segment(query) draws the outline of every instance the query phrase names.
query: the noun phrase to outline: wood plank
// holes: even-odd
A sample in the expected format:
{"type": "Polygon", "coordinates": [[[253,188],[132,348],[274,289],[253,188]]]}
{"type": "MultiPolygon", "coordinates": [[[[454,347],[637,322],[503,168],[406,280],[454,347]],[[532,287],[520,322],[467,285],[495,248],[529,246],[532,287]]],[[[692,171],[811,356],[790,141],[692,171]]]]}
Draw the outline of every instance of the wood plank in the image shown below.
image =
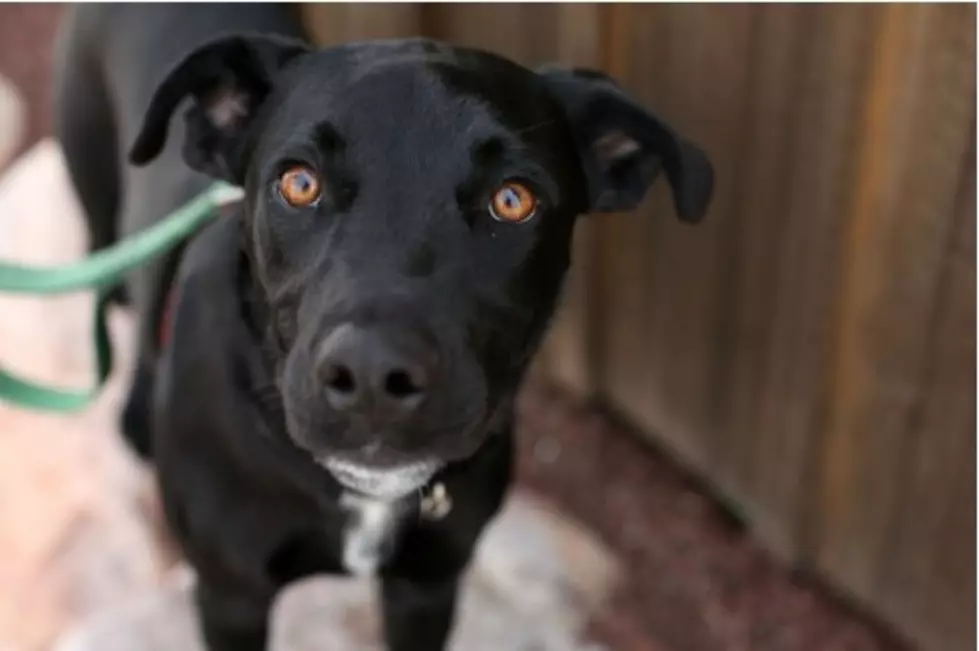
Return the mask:
{"type": "MultiPolygon", "coordinates": [[[[857,140],[865,83],[870,73],[868,66],[872,19],[879,9],[860,5],[809,5],[801,21],[806,34],[790,131],[794,133],[784,183],[785,200],[780,209],[781,231],[768,254],[772,265],[757,272],[771,274],[770,283],[755,291],[770,292],[770,319],[756,381],[760,382],[754,407],[755,436],[747,443],[746,474],[752,523],[759,535],[779,554],[794,559],[805,558],[804,531],[808,521],[813,479],[813,447],[821,426],[822,388],[828,368],[826,359],[833,342],[833,315],[842,233],[856,155],[853,143],[857,140]]],[[[751,420],[740,421],[750,428],[751,420]]],[[[766,255],[757,248],[754,255],[766,255]]]]}
{"type": "Polygon", "coordinates": [[[975,579],[976,509],[975,490],[976,362],[976,169],[975,124],[973,120],[971,146],[962,164],[955,225],[945,245],[939,304],[928,339],[929,353],[921,397],[908,416],[913,438],[901,475],[906,478],[884,550],[874,598],[893,621],[903,622],[924,648],[956,651],[976,648],[974,617],[976,605],[975,579]]]}
{"type": "MultiPolygon", "coordinates": [[[[645,420],[636,406],[655,398],[658,389],[649,382],[647,366],[658,363],[649,342],[653,336],[643,318],[648,292],[648,280],[644,262],[648,254],[646,233],[654,227],[648,213],[654,209],[658,218],[669,219],[672,208],[668,201],[669,194],[660,180],[637,213],[597,215],[591,217],[597,231],[599,264],[596,282],[596,326],[602,334],[597,343],[597,383],[601,398],[637,420],[645,420]]],[[[617,5],[621,34],[613,74],[625,89],[636,94],[640,89],[636,80],[641,77],[640,83],[660,88],[665,84],[667,64],[665,57],[671,35],[664,5],[617,5]]],[[[661,100],[653,105],[661,113],[665,108],[661,100]]],[[[644,423],[652,432],[656,429],[644,423]]]]}
{"type": "MultiPolygon", "coordinates": [[[[594,283],[598,270],[596,266],[596,230],[600,225],[591,219],[581,219],[575,229],[570,268],[563,292],[562,301],[541,351],[549,376],[580,395],[587,396],[594,394],[596,384],[594,351],[595,339],[600,336],[593,323],[599,312],[593,304],[596,290],[594,283]]],[[[553,58],[567,64],[586,67],[599,68],[608,63],[604,50],[609,35],[605,33],[607,9],[592,3],[561,5],[556,22],[556,38],[557,48],[553,58]]]]}
{"type": "Polygon", "coordinates": [[[546,4],[440,3],[423,5],[424,33],[428,36],[445,40],[453,43],[500,53],[526,65],[534,65],[553,58],[558,48],[556,27],[560,13],[567,7],[546,4]]]}
{"type": "Polygon", "coordinates": [[[892,621],[908,621],[906,627],[925,649],[947,649],[951,651],[971,651],[976,649],[976,504],[976,477],[975,466],[963,460],[975,460],[975,428],[960,430],[961,440],[972,441],[971,449],[963,453],[957,468],[951,469],[959,481],[949,484],[948,506],[942,528],[935,539],[943,541],[942,547],[931,556],[934,564],[930,574],[932,578],[925,590],[932,597],[924,601],[922,608],[909,621],[892,617],[892,621]]]}
{"type": "Polygon", "coordinates": [[[743,149],[751,99],[748,68],[744,63],[752,49],[752,17],[756,9],[748,5],[670,5],[672,28],[678,35],[669,42],[667,86],[648,98],[652,106],[662,94],[671,96],[668,119],[708,151],[717,170],[713,203],[707,221],[692,228],[672,218],[672,209],[649,217],[654,226],[647,234],[646,270],[651,301],[647,303],[645,317],[651,331],[659,334],[655,344],[661,344],[662,365],[650,368],[659,378],[665,418],[660,427],[673,429],[692,447],[698,447],[706,469],[714,473],[717,457],[714,452],[715,343],[728,334],[720,330],[725,272],[722,263],[741,194],[743,149]]]}
{"type": "Polygon", "coordinates": [[[909,416],[918,397],[926,368],[929,317],[937,309],[944,248],[953,226],[959,164],[966,152],[974,113],[975,73],[971,65],[962,65],[965,56],[974,57],[974,11],[963,5],[888,5],[876,51],[874,80],[868,105],[858,190],[849,216],[837,335],[829,397],[829,414],[822,458],[822,481],[819,505],[820,527],[816,534],[819,567],[864,599],[872,599],[880,563],[893,515],[900,509],[901,461],[910,444],[909,416]]]}
{"type": "Polygon", "coordinates": [[[753,6],[750,45],[745,64],[748,70],[748,109],[738,158],[735,205],[721,225],[723,243],[719,255],[717,335],[712,342],[714,385],[711,395],[711,430],[706,435],[711,468],[719,485],[737,498],[750,520],[762,519],[764,496],[752,495],[755,451],[761,404],[764,398],[764,374],[771,335],[780,244],[786,228],[792,172],[799,164],[796,146],[800,133],[797,126],[806,74],[799,74],[811,66],[812,39],[802,35],[812,33],[815,7],[787,4],[753,6]]]}
{"type": "Polygon", "coordinates": [[[408,37],[419,35],[421,28],[419,3],[300,3],[299,8],[303,22],[313,41],[320,45],[333,45],[360,39],[408,37]]]}
{"type": "Polygon", "coordinates": [[[747,105],[745,58],[749,50],[751,8],[745,4],[711,8],[704,5],[638,5],[630,22],[634,44],[625,85],[640,101],[708,151],[718,171],[714,202],[707,220],[693,228],[675,219],[668,187],[662,180],[637,214],[606,220],[602,258],[611,266],[601,293],[608,296],[603,316],[606,327],[603,380],[605,393],[650,431],[654,431],[686,460],[697,465],[707,458],[702,434],[709,430],[712,352],[716,323],[719,250],[722,244],[723,223],[730,215],[736,200],[737,164],[747,105]]]}

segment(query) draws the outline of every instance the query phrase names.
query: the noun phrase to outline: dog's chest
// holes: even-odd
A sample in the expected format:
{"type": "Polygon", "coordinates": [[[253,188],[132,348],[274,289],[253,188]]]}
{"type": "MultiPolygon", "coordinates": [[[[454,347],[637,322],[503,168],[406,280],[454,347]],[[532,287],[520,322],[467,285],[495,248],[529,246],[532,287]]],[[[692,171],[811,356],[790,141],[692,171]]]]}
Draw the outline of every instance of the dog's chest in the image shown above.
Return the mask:
{"type": "Polygon", "coordinates": [[[375,574],[380,566],[389,558],[396,548],[398,533],[410,509],[404,501],[385,501],[348,492],[342,495],[340,503],[346,512],[346,516],[343,531],[342,564],[347,571],[358,576],[370,576],[375,574]]]}
{"type": "Polygon", "coordinates": [[[408,518],[416,517],[420,522],[437,522],[448,516],[452,510],[453,503],[444,483],[437,482],[416,505],[409,497],[394,501],[386,501],[347,491],[342,494],[339,505],[346,511],[342,537],[342,564],[347,571],[358,576],[373,576],[381,566],[396,550],[401,530],[408,518]]]}

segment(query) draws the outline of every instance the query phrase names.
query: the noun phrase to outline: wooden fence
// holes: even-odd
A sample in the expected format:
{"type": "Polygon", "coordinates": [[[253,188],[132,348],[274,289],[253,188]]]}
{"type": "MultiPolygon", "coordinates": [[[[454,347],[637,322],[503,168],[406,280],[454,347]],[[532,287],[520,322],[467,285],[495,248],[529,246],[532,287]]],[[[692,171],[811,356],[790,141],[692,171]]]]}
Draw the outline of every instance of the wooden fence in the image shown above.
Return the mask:
{"type": "Polygon", "coordinates": [[[602,68],[710,152],[718,173],[716,200],[706,223],[693,229],[674,220],[666,188],[658,188],[637,214],[600,216],[583,223],[576,236],[574,269],[562,314],[539,361],[541,369],[580,393],[608,401],[713,483],[772,549],[799,565],[817,570],[931,651],[975,649],[976,204],[975,5],[733,5],[375,4],[371,5],[302,5],[311,33],[321,42],[420,34],[498,51],[529,65],[553,59],[602,68]]]}

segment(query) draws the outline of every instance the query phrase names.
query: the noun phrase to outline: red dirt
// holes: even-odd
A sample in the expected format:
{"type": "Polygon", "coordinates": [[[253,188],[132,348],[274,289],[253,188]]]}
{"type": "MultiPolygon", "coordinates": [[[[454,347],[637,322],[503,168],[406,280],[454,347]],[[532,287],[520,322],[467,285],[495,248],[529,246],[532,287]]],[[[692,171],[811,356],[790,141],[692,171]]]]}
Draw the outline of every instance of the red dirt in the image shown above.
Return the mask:
{"type": "Polygon", "coordinates": [[[590,409],[554,389],[531,384],[523,393],[520,411],[520,482],[545,494],[594,531],[621,557],[627,572],[626,582],[591,627],[595,637],[622,651],[909,651],[911,647],[865,616],[848,607],[815,582],[779,564],[682,470],[628,429],[594,409],[590,409]]]}

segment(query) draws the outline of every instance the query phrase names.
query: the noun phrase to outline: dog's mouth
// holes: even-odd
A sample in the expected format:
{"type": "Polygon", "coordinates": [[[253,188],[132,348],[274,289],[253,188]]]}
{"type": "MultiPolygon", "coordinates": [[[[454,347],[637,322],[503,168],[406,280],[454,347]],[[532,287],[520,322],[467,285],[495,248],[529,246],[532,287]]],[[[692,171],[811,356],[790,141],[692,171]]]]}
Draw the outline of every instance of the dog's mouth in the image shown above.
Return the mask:
{"type": "Polygon", "coordinates": [[[342,486],[356,492],[379,500],[390,501],[398,500],[423,488],[442,467],[442,463],[435,461],[423,461],[387,467],[375,467],[354,463],[334,457],[328,457],[318,461],[342,486]]]}

